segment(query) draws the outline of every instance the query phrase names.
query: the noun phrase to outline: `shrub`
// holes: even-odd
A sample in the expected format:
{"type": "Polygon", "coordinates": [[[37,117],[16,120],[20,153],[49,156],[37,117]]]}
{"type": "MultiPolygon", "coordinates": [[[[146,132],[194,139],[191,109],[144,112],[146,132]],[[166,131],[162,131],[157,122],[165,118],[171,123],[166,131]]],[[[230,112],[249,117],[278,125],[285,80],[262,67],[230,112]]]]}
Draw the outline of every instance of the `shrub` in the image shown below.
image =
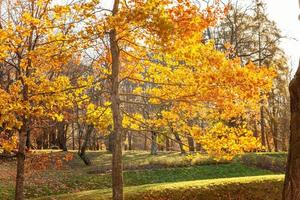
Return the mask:
{"type": "Polygon", "coordinates": [[[286,166],[286,153],[285,155],[281,154],[275,155],[277,154],[271,154],[267,153],[263,154],[264,153],[255,154],[257,153],[249,153],[251,154],[247,154],[243,155],[239,158],[243,164],[247,165],[248,166],[252,166],[260,168],[265,169],[271,170],[277,172],[285,172],[286,166]]]}

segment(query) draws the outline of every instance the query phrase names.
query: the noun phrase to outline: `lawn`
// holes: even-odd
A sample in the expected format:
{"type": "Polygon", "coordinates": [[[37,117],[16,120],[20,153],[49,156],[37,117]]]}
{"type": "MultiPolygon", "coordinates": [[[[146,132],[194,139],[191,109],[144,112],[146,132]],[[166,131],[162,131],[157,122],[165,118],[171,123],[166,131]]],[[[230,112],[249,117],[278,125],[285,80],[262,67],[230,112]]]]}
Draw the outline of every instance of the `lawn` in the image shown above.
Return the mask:
{"type": "MultiPolygon", "coordinates": [[[[280,200],[283,180],[283,175],[269,175],[265,176],[260,176],[232,178],[228,178],[209,180],[186,181],[182,182],[168,183],[152,184],[137,186],[125,187],[125,200],[148,199],[153,199],[176,200],[180,199],[183,200],[230,200],[234,199],[243,200],[280,200]]],[[[71,195],[66,194],[39,198],[35,200],[54,200],[52,199],[61,200],[106,200],[111,199],[111,189],[102,189],[100,190],[92,190],[75,193],[71,195]]]]}
{"type": "MultiPolygon", "coordinates": [[[[162,152],[155,156],[151,156],[148,152],[136,151],[131,152],[125,152],[123,157],[125,170],[124,175],[124,180],[127,191],[134,191],[137,186],[143,188],[142,185],[157,184],[165,184],[170,186],[176,183],[185,185],[185,181],[196,181],[195,184],[202,181],[211,183],[222,179],[222,185],[226,182],[227,178],[239,178],[234,180],[244,180],[244,177],[255,177],[265,175],[272,176],[277,173],[267,169],[261,169],[254,166],[247,166],[241,163],[241,159],[237,159],[233,162],[227,163],[222,162],[218,163],[206,155],[199,155],[191,159],[174,152],[162,152]]],[[[25,191],[27,199],[45,196],[50,196],[67,193],[73,193],[82,192],[84,193],[91,190],[96,190],[101,193],[110,193],[108,191],[111,186],[110,168],[111,154],[104,152],[87,152],[93,163],[93,166],[85,166],[78,156],[73,152],[75,156],[73,160],[65,164],[64,168],[59,170],[49,169],[36,172],[27,177],[25,191]]],[[[7,177],[2,173],[15,170],[15,162],[5,163],[0,164],[3,169],[0,173],[0,186],[5,186],[0,188],[1,200],[12,199],[14,179],[13,175],[7,177]]],[[[64,153],[55,151],[51,154],[56,154],[63,155],[64,153]]]]}

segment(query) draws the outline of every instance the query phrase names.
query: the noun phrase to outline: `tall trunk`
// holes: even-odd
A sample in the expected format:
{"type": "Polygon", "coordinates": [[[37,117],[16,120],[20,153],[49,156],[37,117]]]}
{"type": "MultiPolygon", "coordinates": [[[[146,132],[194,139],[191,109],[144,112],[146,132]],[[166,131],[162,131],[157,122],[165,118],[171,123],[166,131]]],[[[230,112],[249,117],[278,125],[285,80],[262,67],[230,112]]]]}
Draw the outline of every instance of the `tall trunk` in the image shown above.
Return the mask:
{"type": "Polygon", "coordinates": [[[147,148],[147,133],[145,131],[144,136],[144,149],[146,152],[147,148]]]}
{"type": "Polygon", "coordinates": [[[128,150],[133,150],[132,145],[132,132],[129,131],[128,134],[128,150]]]}
{"type": "MultiPolygon", "coordinates": [[[[288,132],[285,127],[286,126],[282,126],[285,128],[282,128],[282,151],[287,151],[288,147],[287,148],[288,143],[287,145],[288,141],[288,132]]],[[[287,115],[283,115],[285,116],[284,119],[284,125],[286,125],[290,123],[288,118],[287,115]]]]}
{"type": "Polygon", "coordinates": [[[17,168],[16,183],[15,196],[15,200],[23,200],[24,198],[24,184],[25,176],[24,178],[25,168],[24,169],[25,161],[25,147],[26,143],[27,127],[28,129],[27,122],[27,118],[26,120],[24,116],[23,124],[20,131],[19,132],[19,141],[17,157],[17,168]]]}
{"type": "Polygon", "coordinates": [[[124,150],[127,151],[128,149],[128,140],[127,140],[128,138],[127,139],[128,134],[126,133],[124,134],[123,135],[123,139],[122,137],[123,141],[126,141],[123,146],[124,150]]]}
{"type": "Polygon", "coordinates": [[[266,141],[268,152],[271,152],[272,150],[270,143],[268,134],[265,134],[266,138],[266,141]]]}
{"type": "Polygon", "coordinates": [[[64,150],[62,151],[67,151],[67,134],[68,124],[64,123],[66,122],[61,122],[60,124],[59,122],[57,129],[58,130],[57,137],[57,141],[60,149],[64,150]]]}
{"type": "Polygon", "coordinates": [[[151,155],[157,155],[158,146],[157,143],[157,133],[155,131],[151,131],[151,155]]]}
{"type": "Polygon", "coordinates": [[[201,152],[202,150],[201,144],[200,143],[196,143],[196,150],[197,152],[201,152]]]}
{"type": "Polygon", "coordinates": [[[72,130],[71,134],[72,136],[72,150],[75,150],[75,136],[74,123],[72,123],[72,128],[71,126],[72,130]]]}
{"type": "Polygon", "coordinates": [[[254,131],[253,136],[256,138],[258,138],[258,131],[257,126],[257,122],[258,121],[254,120],[254,131]]]}
{"type": "Polygon", "coordinates": [[[49,129],[49,147],[51,148],[57,145],[57,135],[54,129],[52,127],[50,128],[49,129]]]}
{"type": "Polygon", "coordinates": [[[114,135],[112,131],[108,136],[108,146],[107,150],[112,153],[114,148],[114,135]]]}
{"type": "Polygon", "coordinates": [[[188,135],[187,140],[188,138],[189,152],[194,152],[195,150],[195,146],[193,137],[190,135],[188,135]]]}
{"type": "Polygon", "coordinates": [[[78,141],[78,149],[81,149],[82,141],[83,128],[82,127],[80,123],[78,122],[77,121],[78,133],[78,139],[77,137],[78,141]]]}
{"type": "Polygon", "coordinates": [[[287,165],[285,179],[282,200],[299,200],[300,196],[300,138],[300,64],[297,71],[297,72],[294,78],[291,82],[289,87],[290,95],[291,120],[290,127],[290,141],[289,148],[287,165]]]}
{"type": "MultiPolygon", "coordinates": [[[[116,29],[113,28],[109,33],[111,57],[112,59],[112,64],[111,87],[111,106],[113,117],[113,124],[114,144],[112,160],[112,180],[113,196],[113,200],[123,200],[123,175],[122,152],[122,122],[120,108],[119,84],[119,80],[120,58],[120,53],[118,45],[116,29]]],[[[112,14],[115,15],[118,13],[119,4],[119,0],[115,0],[114,3],[112,14]]]]}
{"type": "MultiPolygon", "coordinates": [[[[22,120],[23,122],[21,129],[19,131],[19,140],[17,156],[17,170],[16,181],[15,196],[15,200],[23,200],[24,198],[24,186],[25,174],[24,176],[25,170],[25,149],[27,132],[29,129],[28,123],[29,125],[28,117],[25,113],[22,120]]],[[[28,101],[28,85],[26,84],[24,84],[23,91],[23,98],[25,102],[28,101]]]]}
{"type": "Polygon", "coordinates": [[[166,151],[170,151],[170,141],[168,137],[166,136],[165,138],[166,142],[165,140],[166,144],[165,142],[166,146],[166,151]]]}
{"type": "Polygon", "coordinates": [[[26,129],[26,145],[27,149],[31,149],[32,145],[31,140],[31,132],[29,128],[27,131],[26,129]]]}
{"type": "Polygon", "coordinates": [[[84,141],[81,147],[81,148],[78,153],[80,157],[87,166],[88,164],[88,166],[92,164],[90,160],[86,154],[86,149],[88,145],[90,138],[94,128],[93,125],[88,125],[84,141]]]}
{"type": "Polygon", "coordinates": [[[183,144],[179,135],[177,132],[174,132],[174,134],[175,138],[178,143],[180,148],[181,154],[185,154],[185,150],[184,149],[183,144]]]}
{"type": "Polygon", "coordinates": [[[266,146],[266,142],[265,127],[264,114],[264,110],[263,106],[261,106],[260,111],[260,117],[261,133],[261,142],[262,146],[266,146]]]}
{"type": "Polygon", "coordinates": [[[273,133],[272,131],[274,147],[275,152],[278,152],[279,151],[278,146],[278,125],[275,119],[273,121],[273,133]]]}

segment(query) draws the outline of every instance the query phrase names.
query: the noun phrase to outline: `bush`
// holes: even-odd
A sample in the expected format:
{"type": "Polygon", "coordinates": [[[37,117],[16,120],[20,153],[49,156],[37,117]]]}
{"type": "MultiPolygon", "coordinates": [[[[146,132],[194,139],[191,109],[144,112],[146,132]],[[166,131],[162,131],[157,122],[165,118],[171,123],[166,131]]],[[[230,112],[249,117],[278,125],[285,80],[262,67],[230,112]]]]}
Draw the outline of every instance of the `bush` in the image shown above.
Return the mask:
{"type": "Polygon", "coordinates": [[[260,168],[265,169],[271,170],[275,172],[285,172],[286,168],[286,154],[279,154],[261,153],[257,153],[259,154],[253,153],[249,153],[251,154],[246,154],[241,156],[240,159],[242,163],[248,166],[252,166],[260,168]]]}

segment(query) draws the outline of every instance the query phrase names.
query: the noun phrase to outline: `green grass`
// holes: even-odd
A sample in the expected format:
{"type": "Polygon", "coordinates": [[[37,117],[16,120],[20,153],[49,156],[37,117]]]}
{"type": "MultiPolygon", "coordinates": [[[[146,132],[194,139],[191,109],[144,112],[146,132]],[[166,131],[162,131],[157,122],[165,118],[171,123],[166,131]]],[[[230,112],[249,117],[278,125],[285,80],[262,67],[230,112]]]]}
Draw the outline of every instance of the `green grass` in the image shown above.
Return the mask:
{"type": "MultiPolygon", "coordinates": [[[[158,155],[150,155],[150,153],[146,151],[126,151],[123,155],[123,162],[125,170],[148,169],[160,168],[181,167],[194,165],[213,164],[219,163],[214,160],[207,155],[201,155],[197,156],[193,159],[189,159],[184,155],[182,155],[178,152],[159,152],[158,155]]],[[[76,159],[75,159],[69,163],[70,167],[74,169],[81,168],[85,169],[88,173],[101,173],[107,171],[111,168],[111,163],[112,155],[107,152],[94,152],[90,151],[92,152],[88,152],[88,155],[94,166],[86,167],[77,155],[78,154],[74,153],[76,159]]]]}
{"type": "Polygon", "coordinates": [[[13,199],[14,195],[14,188],[12,187],[15,187],[11,184],[0,183],[0,199],[13,199]]]}
{"type": "MultiPolygon", "coordinates": [[[[123,157],[125,168],[124,176],[125,186],[135,186],[148,184],[171,183],[186,181],[214,179],[253,176],[277,174],[269,170],[259,169],[255,167],[242,165],[239,159],[231,163],[224,164],[214,161],[206,155],[200,155],[191,160],[175,152],[163,152],[156,156],[149,155],[149,152],[134,151],[132,152],[125,152],[123,157]]],[[[111,154],[104,152],[87,152],[93,163],[93,166],[85,166],[74,151],[75,156],[73,160],[66,164],[65,169],[59,170],[48,169],[47,171],[39,171],[31,176],[26,178],[25,191],[26,198],[32,198],[36,197],[78,192],[82,191],[98,189],[107,189],[111,187],[111,179],[109,170],[111,166],[111,154]]],[[[8,187],[1,187],[0,192],[0,199],[11,199],[13,192],[14,177],[9,181],[1,181],[1,173],[16,169],[13,166],[9,165],[6,170],[0,170],[0,185],[11,185],[8,187]]],[[[60,152],[54,151],[54,153],[61,154],[65,154],[60,152]]],[[[7,175],[2,173],[2,177],[7,175]]]]}
{"type": "MultiPolygon", "coordinates": [[[[229,178],[212,180],[188,181],[173,183],[165,183],[145,185],[139,186],[125,187],[125,200],[144,199],[154,199],[175,200],[179,199],[184,200],[218,200],[222,199],[257,200],[279,200],[282,187],[283,177],[282,175],[269,175],[267,176],[260,176],[237,178],[229,178]]],[[[63,200],[104,200],[111,199],[111,189],[103,189],[101,190],[93,190],[76,193],[69,195],[66,194],[62,195],[41,198],[38,200],[48,200],[52,199],[63,200]]]]}
{"type": "MultiPolygon", "coordinates": [[[[134,186],[147,184],[160,183],[175,182],[197,180],[217,179],[222,178],[267,175],[275,174],[268,170],[264,170],[246,166],[236,163],[231,164],[227,164],[203,166],[199,166],[178,168],[154,170],[134,171],[128,171],[124,173],[125,186],[134,186]]],[[[55,194],[68,193],[72,193],[76,191],[80,191],[98,189],[105,189],[111,187],[111,181],[110,174],[85,174],[81,172],[69,171],[60,171],[56,172],[50,172],[56,174],[49,175],[53,177],[50,179],[55,181],[56,185],[46,184],[27,187],[27,197],[35,197],[34,193],[40,196],[45,196],[55,194]]]]}

